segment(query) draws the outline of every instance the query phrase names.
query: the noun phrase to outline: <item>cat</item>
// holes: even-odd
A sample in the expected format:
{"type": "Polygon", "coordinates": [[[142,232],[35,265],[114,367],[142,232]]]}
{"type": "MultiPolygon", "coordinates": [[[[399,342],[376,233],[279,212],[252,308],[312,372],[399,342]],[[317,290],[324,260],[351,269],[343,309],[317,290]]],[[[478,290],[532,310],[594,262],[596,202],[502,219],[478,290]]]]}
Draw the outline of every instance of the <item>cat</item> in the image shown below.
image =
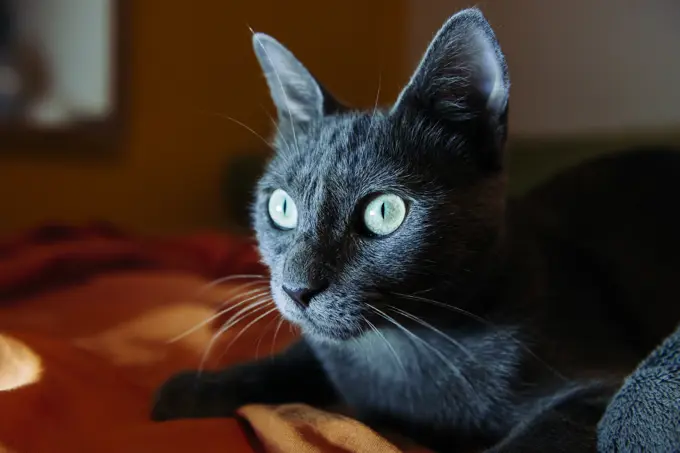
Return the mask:
{"type": "Polygon", "coordinates": [[[173,376],[158,390],[151,417],[157,421],[195,417],[228,417],[241,405],[299,402],[319,407],[346,406],[356,418],[379,430],[398,432],[435,451],[538,452],[595,452],[597,422],[623,378],[678,322],[680,315],[674,296],[680,289],[680,221],[673,215],[674,193],[680,193],[680,156],[667,151],[634,152],[581,165],[512,202],[506,195],[505,145],[508,131],[509,79],[507,66],[494,32],[476,7],[452,15],[434,37],[412,77],[389,110],[365,112],[350,109],[333,97],[284,46],[265,34],[254,33],[253,44],[278,112],[278,132],[273,140],[276,151],[257,186],[251,214],[262,258],[270,269],[271,293],[281,315],[301,328],[303,338],[275,356],[212,372],[186,371],[173,376]]]}

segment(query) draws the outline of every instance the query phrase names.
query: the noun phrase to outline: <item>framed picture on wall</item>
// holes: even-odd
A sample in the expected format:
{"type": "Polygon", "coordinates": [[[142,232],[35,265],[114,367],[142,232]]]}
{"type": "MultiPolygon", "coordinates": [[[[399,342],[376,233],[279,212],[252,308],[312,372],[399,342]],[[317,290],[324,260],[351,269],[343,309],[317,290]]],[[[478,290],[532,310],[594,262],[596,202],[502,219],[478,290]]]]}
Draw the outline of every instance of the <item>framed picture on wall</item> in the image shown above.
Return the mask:
{"type": "Polygon", "coordinates": [[[91,146],[105,146],[116,142],[121,132],[123,94],[123,56],[126,30],[124,0],[0,0],[0,145],[23,145],[45,147],[73,146],[79,144],[91,146]]]}

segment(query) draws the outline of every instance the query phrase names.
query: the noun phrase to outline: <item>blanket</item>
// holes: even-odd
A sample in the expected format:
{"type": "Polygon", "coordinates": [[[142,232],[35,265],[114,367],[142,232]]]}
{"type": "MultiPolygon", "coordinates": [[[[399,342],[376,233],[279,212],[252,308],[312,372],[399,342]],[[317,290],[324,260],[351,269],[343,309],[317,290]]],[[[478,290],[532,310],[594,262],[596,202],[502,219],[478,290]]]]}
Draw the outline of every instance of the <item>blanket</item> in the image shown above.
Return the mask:
{"type": "Polygon", "coordinates": [[[230,328],[210,347],[213,352],[204,360],[210,341],[230,314],[215,316],[220,311],[246,302],[247,296],[266,294],[266,280],[248,277],[264,273],[252,243],[218,234],[201,234],[178,238],[144,238],[129,236],[107,225],[101,224],[77,228],[63,225],[45,226],[0,243],[0,453],[79,452],[183,452],[187,451],[244,453],[259,452],[407,452],[425,451],[389,440],[355,420],[298,404],[275,406],[255,405],[243,407],[236,418],[155,423],[148,419],[153,392],[172,372],[189,368],[215,368],[275,352],[295,338],[295,332],[284,323],[280,329],[276,312],[255,321],[256,313],[240,323],[249,329],[230,328]]]}
{"type": "Polygon", "coordinates": [[[599,424],[599,450],[603,452],[629,452],[646,451],[664,453],[680,452],[680,327],[675,331],[646,359],[637,368],[625,381],[621,389],[613,398],[599,424]]]}
{"type": "MultiPolygon", "coordinates": [[[[253,323],[248,329],[229,328],[210,348],[215,354],[206,355],[209,343],[230,315],[214,316],[222,310],[234,308],[262,290],[255,276],[264,272],[252,243],[218,234],[201,234],[178,238],[144,238],[129,236],[103,223],[79,228],[61,225],[45,226],[0,243],[0,453],[81,452],[183,452],[189,451],[247,453],[260,452],[417,453],[426,450],[381,436],[355,420],[298,404],[275,406],[253,405],[242,408],[237,418],[213,420],[186,420],[155,424],[148,418],[153,391],[173,372],[187,368],[220,367],[278,351],[296,337],[294,331],[285,323],[278,328],[278,317],[274,312],[253,323]]],[[[680,326],[627,380],[612,401],[599,426],[599,451],[680,451],[680,326]]],[[[255,314],[240,324],[248,325],[256,318],[255,314]]]]}

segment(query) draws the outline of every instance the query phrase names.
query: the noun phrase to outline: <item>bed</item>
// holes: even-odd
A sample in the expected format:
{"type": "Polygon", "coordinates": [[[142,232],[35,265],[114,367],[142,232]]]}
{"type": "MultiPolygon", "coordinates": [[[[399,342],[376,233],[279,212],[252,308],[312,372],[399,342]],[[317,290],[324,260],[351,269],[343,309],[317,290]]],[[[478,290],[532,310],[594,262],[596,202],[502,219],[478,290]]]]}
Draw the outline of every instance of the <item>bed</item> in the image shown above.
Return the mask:
{"type": "MultiPolygon", "coordinates": [[[[103,223],[84,226],[46,225],[0,243],[0,452],[24,453],[43,452],[184,452],[188,451],[244,453],[257,452],[415,452],[423,449],[399,447],[355,420],[297,404],[278,406],[245,406],[236,418],[153,423],[148,417],[154,389],[174,371],[199,367],[212,336],[230,314],[200,325],[224,308],[242,301],[264,286],[247,276],[264,274],[253,244],[243,239],[209,233],[182,237],[156,238],[132,236],[103,223]]],[[[219,338],[204,365],[208,369],[275,352],[296,337],[294,329],[284,323],[274,313],[260,319],[243,332],[237,325],[219,338]]],[[[240,324],[242,327],[255,319],[255,314],[240,324]]]]}

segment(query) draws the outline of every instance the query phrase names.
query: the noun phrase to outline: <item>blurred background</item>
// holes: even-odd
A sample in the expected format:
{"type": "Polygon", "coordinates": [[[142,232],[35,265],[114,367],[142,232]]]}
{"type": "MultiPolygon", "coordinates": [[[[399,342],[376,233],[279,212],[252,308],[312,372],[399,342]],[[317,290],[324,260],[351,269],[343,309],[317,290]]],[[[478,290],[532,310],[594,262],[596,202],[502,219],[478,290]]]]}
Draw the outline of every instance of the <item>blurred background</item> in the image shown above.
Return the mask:
{"type": "MultiPolygon", "coordinates": [[[[100,219],[130,230],[153,234],[175,234],[207,229],[245,230],[251,187],[269,153],[259,138],[238,122],[267,138],[274,113],[264,81],[252,51],[249,28],[271,34],[288,46],[337,97],[354,106],[372,108],[378,93],[381,105],[392,102],[418,61],[432,35],[450,14],[472,3],[455,0],[346,0],[338,3],[307,0],[200,0],[189,5],[177,1],[127,0],[0,0],[0,235],[52,221],[77,223],[100,219]]],[[[509,159],[512,193],[520,193],[558,169],[594,155],[644,144],[680,144],[680,4],[675,0],[488,0],[477,3],[495,28],[511,70],[511,129],[509,159]]]]}

